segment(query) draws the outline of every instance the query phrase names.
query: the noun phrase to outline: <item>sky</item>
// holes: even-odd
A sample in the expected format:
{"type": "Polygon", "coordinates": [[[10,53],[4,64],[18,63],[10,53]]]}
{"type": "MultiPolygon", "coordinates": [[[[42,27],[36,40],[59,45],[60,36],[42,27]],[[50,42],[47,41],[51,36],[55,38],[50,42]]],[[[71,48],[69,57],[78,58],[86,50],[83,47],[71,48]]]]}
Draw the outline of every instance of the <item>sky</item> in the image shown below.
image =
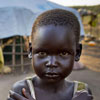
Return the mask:
{"type": "Polygon", "coordinates": [[[79,6],[84,5],[88,5],[86,6],[90,5],[88,6],[94,5],[98,5],[99,4],[100,6],[100,0],[48,0],[59,4],[66,6],[74,6],[81,5],[79,6]]]}

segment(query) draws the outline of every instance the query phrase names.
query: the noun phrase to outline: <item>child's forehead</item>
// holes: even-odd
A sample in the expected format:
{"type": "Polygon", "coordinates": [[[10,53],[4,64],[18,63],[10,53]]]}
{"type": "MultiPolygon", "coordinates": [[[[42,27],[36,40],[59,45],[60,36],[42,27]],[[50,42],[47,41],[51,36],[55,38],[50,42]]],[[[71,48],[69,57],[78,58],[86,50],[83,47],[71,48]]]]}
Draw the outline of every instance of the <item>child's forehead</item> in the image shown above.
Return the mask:
{"type": "Polygon", "coordinates": [[[64,39],[63,37],[68,37],[69,35],[74,36],[73,31],[70,26],[66,26],[56,25],[58,26],[52,25],[48,25],[44,26],[41,26],[37,28],[36,32],[36,36],[44,38],[48,38],[48,37],[52,39],[53,38],[59,38],[59,39],[63,38],[64,39]]]}
{"type": "Polygon", "coordinates": [[[60,45],[57,47],[61,46],[64,47],[66,45],[73,45],[71,44],[75,43],[75,37],[72,30],[69,29],[71,28],[64,26],[60,26],[48,25],[50,26],[45,26],[39,27],[37,31],[36,30],[36,35],[34,37],[34,43],[33,41],[34,45],[39,46],[47,46],[48,45],[52,47],[54,46],[55,48],[56,45],[60,45]]]}

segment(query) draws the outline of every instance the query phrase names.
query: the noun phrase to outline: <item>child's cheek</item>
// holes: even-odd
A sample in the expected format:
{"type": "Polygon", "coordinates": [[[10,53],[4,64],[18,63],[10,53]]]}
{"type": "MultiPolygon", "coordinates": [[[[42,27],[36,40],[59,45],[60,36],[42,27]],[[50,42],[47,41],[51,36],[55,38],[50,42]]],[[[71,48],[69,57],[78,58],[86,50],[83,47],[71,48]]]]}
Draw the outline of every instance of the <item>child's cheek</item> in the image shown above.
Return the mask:
{"type": "Polygon", "coordinates": [[[33,57],[33,63],[34,67],[40,68],[40,70],[42,66],[43,68],[46,61],[46,58],[42,58],[37,55],[39,54],[35,54],[33,57]]]}

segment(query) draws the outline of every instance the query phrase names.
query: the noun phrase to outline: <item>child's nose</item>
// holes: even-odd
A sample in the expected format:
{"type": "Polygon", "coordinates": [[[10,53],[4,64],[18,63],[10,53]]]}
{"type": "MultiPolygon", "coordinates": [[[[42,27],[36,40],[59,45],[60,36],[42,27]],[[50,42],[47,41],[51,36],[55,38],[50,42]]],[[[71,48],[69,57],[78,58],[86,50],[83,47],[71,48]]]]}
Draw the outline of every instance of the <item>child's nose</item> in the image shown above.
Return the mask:
{"type": "Polygon", "coordinates": [[[49,55],[48,60],[46,64],[47,67],[57,67],[58,66],[57,61],[57,57],[55,56],[50,56],[49,55]]]}

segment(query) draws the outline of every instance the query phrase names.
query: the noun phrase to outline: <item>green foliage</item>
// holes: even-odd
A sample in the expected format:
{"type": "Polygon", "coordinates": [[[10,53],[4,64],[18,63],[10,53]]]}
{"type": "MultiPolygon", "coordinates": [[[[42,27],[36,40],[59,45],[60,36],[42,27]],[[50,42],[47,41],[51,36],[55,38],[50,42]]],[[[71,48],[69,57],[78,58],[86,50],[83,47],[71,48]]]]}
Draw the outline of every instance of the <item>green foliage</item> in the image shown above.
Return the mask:
{"type": "Polygon", "coordinates": [[[79,8],[83,8],[88,10],[92,10],[91,11],[96,13],[99,14],[100,14],[100,5],[95,5],[97,6],[72,6],[72,8],[79,9],[79,8]]]}
{"type": "Polygon", "coordinates": [[[90,21],[92,22],[88,23],[93,27],[96,27],[98,21],[97,18],[93,20],[90,21]]]}

